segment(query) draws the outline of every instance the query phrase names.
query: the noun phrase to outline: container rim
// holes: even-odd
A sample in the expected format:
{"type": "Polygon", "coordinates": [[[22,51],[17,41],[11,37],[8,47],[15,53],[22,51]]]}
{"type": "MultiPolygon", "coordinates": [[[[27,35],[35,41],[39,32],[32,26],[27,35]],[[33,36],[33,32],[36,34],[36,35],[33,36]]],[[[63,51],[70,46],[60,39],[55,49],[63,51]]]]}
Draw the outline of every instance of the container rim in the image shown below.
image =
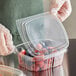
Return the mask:
{"type": "MultiPolygon", "coordinates": [[[[61,50],[55,52],[48,55],[44,55],[44,59],[47,59],[58,56],[59,55],[63,54],[67,52],[67,49],[68,45],[67,44],[64,46],[63,47],[61,50]],[[66,46],[66,47],[65,48],[65,46],[66,46]]],[[[19,51],[17,50],[17,46],[18,47],[25,44],[29,43],[30,42],[26,42],[21,44],[20,44],[15,47],[15,53],[17,53],[18,55],[19,51]]],[[[29,57],[30,61],[33,57],[27,56],[29,55],[23,55],[29,57]]],[[[38,57],[42,57],[40,56],[35,56],[38,57]]],[[[39,61],[38,59],[37,61],[39,61]]],[[[35,59],[35,61],[36,61],[36,60],[35,59]]]]}

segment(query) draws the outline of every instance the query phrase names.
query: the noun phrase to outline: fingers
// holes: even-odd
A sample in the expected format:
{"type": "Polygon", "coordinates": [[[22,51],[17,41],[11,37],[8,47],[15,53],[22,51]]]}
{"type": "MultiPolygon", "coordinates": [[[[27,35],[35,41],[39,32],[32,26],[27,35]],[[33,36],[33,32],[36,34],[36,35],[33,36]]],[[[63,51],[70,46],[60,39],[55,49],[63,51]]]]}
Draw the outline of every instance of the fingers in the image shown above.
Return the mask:
{"type": "Polygon", "coordinates": [[[51,3],[51,9],[50,9],[52,14],[56,15],[58,10],[61,8],[65,1],[66,0],[52,0],[51,3]]]}
{"type": "Polygon", "coordinates": [[[65,2],[57,13],[58,18],[62,21],[63,21],[68,18],[68,17],[71,13],[72,9],[71,7],[70,0],[69,0],[65,1],[65,2]]]}
{"type": "Polygon", "coordinates": [[[4,34],[6,45],[10,52],[14,47],[12,39],[12,36],[9,31],[4,34]]]}
{"type": "Polygon", "coordinates": [[[0,25],[0,51],[1,55],[5,55],[11,53],[11,52],[14,48],[13,42],[12,39],[12,35],[11,35],[9,30],[1,24],[0,25]]]}
{"type": "Polygon", "coordinates": [[[6,55],[4,54],[8,53],[8,49],[7,49],[4,37],[4,33],[2,32],[0,32],[0,55],[6,55]]]}
{"type": "Polygon", "coordinates": [[[56,16],[62,21],[63,21],[70,15],[72,10],[70,0],[53,0],[55,1],[52,0],[51,7],[51,14],[55,15],[56,16]]]}

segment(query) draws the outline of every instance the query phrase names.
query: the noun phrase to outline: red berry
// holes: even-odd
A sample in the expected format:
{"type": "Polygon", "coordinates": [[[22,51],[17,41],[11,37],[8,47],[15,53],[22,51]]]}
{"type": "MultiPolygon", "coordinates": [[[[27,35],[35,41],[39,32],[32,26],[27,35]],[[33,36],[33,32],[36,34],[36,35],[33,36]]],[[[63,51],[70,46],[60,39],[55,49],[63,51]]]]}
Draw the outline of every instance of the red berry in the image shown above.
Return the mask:
{"type": "Polygon", "coordinates": [[[37,47],[37,49],[42,49],[42,45],[40,44],[38,44],[37,47]]]}
{"type": "Polygon", "coordinates": [[[23,51],[22,49],[21,54],[26,55],[26,51],[24,49],[23,51]]]}
{"type": "Polygon", "coordinates": [[[37,53],[41,55],[43,54],[43,51],[39,50],[41,51],[38,50],[35,50],[35,53],[37,53]]]}
{"type": "Polygon", "coordinates": [[[35,49],[35,53],[38,53],[40,51],[36,50],[35,49]]]}

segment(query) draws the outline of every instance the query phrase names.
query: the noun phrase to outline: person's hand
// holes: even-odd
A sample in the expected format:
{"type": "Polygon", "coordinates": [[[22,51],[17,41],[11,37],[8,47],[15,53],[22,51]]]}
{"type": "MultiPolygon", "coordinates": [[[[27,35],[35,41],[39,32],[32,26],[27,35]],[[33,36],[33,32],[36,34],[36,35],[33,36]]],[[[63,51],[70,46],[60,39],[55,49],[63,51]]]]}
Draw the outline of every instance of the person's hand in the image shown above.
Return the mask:
{"type": "Polygon", "coordinates": [[[51,10],[50,8],[51,14],[52,14],[56,16],[62,21],[63,21],[71,14],[72,10],[72,9],[71,5],[70,0],[52,0],[51,3],[51,10]]]}
{"type": "Polygon", "coordinates": [[[12,35],[11,35],[9,30],[1,24],[0,25],[0,55],[3,55],[4,56],[9,54],[13,51],[14,47],[12,39],[12,35]]]}

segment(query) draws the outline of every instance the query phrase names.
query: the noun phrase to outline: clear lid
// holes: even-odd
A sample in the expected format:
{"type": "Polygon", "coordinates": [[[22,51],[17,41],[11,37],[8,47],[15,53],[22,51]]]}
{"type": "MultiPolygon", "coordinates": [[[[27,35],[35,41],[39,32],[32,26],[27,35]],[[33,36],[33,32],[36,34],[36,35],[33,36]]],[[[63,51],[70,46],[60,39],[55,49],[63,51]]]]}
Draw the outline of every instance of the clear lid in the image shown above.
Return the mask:
{"type": "MultiPolygon", "coordinates": [[[[24,19],[23,20],[21,30],[23,30],[19,33],[23,33],[21,35],[21,37],[24,43],[25,41],[29,42],[30,41],[32,43],[33,47],[40,51],[43,50],[44,47],[45,48],[47,49],[49,47],[53,47],[58,51],[60,51],[62,49],[66,49],[68,47],[69,43],[67,34],[64,28],[62,23],[61,23],[59,19],[52,15],[48,12],[47,13],[43,13],[36,15],[28,17],[24,19]],[[36,45],[41,44],[42,46],[43,48],[42,48],[38,48],[38,46],[36,45]]],[[[35,50],[30,50],[27,52],[32,53],[31,51],[33,51],[33,54],[35,50]]]]}
{"type": "Polygon", "coordinates": [[[0,76],[24,76],[22,71],[21,71],[17,69],[6,66],[2,65],[0,65],[0,76]]]}

